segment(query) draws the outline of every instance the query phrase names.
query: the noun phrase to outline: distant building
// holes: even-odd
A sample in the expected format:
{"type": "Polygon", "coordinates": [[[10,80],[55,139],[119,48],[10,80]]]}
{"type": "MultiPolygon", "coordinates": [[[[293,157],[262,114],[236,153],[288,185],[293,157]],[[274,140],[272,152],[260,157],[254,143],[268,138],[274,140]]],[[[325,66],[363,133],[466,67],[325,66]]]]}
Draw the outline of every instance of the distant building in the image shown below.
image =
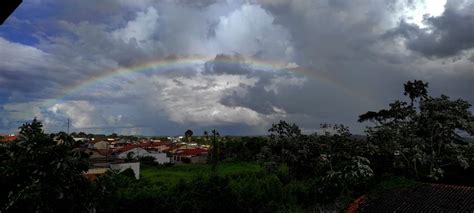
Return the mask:
{"type": "Polygon", "coordinates": [[[122,172],[127,169],[132,169],[134,173],[136,179],[138,180],[140,176],[140,163],[138,162],[126,162],[128,163],[122,162],[114,162],[110,163],[105,163],[103,164],[99,167],[91,168],[86,172],[84,174],[86,177],[93,181],[97,179],[99,177],[106,174],[107,172],[111,170],[115,170],[119,172],[122,172]]]}
{"type": "Polygon", "coordinates": [[[140,162],[131,162],[127,163],[114,163],[110,164],[110,169],[117,170],[120,172],[121,172],[127,169],[132,169],[135,175],[135,177],[138,181],[140,174],[140,162]]]}
{"type": "Polygon", "coordinates": [[[121,148],[115,151],[115,155],[119,158],[122,159],[126,159],[130,154],[134,157],[141,157],[146,156],[150,153],[148,151],[142,148],[135,145],[128,145],[126,146],[121,148]]]}
{"type": "Polygon", "coordinates": [[[171,162],[171,158],[170,157],[169,158],[167,153],[157,153],[159,152],[155,153],[152,152],[148,154],[145,156],[150,156],[155,158],[155,162],[159,163],[160,164],[169,163],[171,162]]]}
{"type": "Polygon", "coordinates": [[[185,136],[178,136],[176,137],[167,137],[168,140],[174,142],[172,143],[176,143],[181,142],[184,137],[185,136]]]}
{"type": "Polygon", "coordinates": [[[93,143],[92,148],[98,149],[99,150],[104,149],[108,149],[109,147],[109,142],[105,141],[100,141],[93,143]]]}
{"type": "Polygon", "coordinates": [[[149,151],[145,149],[138,145],[128,145],[115,151],[115,156],[120,159],[125,159],[130,155],[133,157],[137,157],[137,158],[149,156],[154,157],[156,162],[160,164],[168,163],[172,160],[168,157],[166,153],[154,151],[149,151]]]}
{"type": "Polygon", "coordinates": [[[177,149],[173,156],[173,162],[178,163],[193,163],[200,164],[207,163],[208,154],[208,150],[207,149],[197,148],[193,148],[189,149],[177,149]]]}
{"type": "Polygon", "coordinates": [[[106,174],[106,172],[110,169],[108,168],[90,168],[86,173],[85,171],[85,176],[90,180],[94,181],[99,177],[106,174]]]}
{"type": "Polygon", "coordinates": [[[106,154],[108,153],[101,153],[100,151],[91,149],[88,149],[83,151],[89,155],[89,159],[92,161],[97,160],[102,160],[107,158],[106,154]]]}
{"type": "Polygon", "coordinates": [[[18,137],[12,134],[8,135],[0,135],[0,142],[6,143],[9,142],[15,141],[17,138],[18,137]]]}
{"type": "Polygon", "coordinates": [[[139,146],[145,149],[150,152],[152,151],[159,152],[164,152],[170,149],[171,145],[171,143],[163,142],[155,142],[151,141],[153,142],[146,142],[139,144],[139,146]]]}
{"type": "Polygon", "coordinates": [[[91,140],[88,138],[78,137],[74,137],[73,140],[77,142],[88,142],[91,140]]]}

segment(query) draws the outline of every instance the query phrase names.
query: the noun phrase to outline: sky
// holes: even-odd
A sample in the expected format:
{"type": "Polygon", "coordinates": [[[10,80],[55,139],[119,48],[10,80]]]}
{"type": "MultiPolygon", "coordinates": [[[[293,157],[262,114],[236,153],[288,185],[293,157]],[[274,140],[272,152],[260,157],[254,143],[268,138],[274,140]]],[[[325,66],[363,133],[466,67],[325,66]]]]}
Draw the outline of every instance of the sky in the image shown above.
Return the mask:
{"type": "Polygon", "coordinates": [[[368,111],[385,108],[394,100],[403,99],[403,83],[409,80],[417,79],[429,82],[429,91],[434,97],[444,93],[454,99],[462,98],[474,104],[474,2],[467,0],[365,0],[352,1],[338,0],[134,0],[26,0],[0,28],[0,133],[13,133],[23,123],[36,117],[41,120],[48,132],[66,131],[69,118],[71,132],[109,133],[151,135],[178,135],[191,128],[198,135],[205,130],[216,129],[226,135],[257,135],[266,134],[272,123],[284,120],[297,123],[305,133],[317,132],[321,123],[346,124],[355,134],[362,134],[368,123],[357,123],[358,116],[368,111]]]}

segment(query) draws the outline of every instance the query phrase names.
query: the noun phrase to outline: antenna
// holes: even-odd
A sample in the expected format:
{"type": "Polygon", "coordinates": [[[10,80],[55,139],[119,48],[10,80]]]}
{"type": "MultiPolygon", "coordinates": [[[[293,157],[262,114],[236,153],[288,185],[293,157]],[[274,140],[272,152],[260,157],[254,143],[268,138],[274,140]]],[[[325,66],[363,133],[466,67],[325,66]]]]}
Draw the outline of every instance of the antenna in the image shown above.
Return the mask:
{"type": "Polygon", "coordinates": [[[67,134],[69,134],[70,124],[70,120],[68,117],[67,124],[67,134]]]}

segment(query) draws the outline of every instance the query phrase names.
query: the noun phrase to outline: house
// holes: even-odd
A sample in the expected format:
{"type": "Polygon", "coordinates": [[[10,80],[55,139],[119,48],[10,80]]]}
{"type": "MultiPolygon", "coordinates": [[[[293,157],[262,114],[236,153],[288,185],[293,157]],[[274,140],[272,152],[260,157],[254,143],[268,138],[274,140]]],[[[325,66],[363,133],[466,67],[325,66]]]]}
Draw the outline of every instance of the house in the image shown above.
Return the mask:
{"type": "Polygon", "coordinates": [[[168,163],[170,162],[170,158],[168,157],[166,153],[159,152],[153,151],[148,151],[140,146],[141,145],[127,145],[115,151],[115,156],[120,159],[125,159],[130,155],[133,157],[143,157],[150,156],[155,158],[155,162],[162,164],[164,163],[168,163]]]}
{"type": "Polygon", "coordinates": [[[128,143],[120,141],[113,141],[115,142],[111,142],[109,146],[110,146],[110,148],[114,149],[118,149],[123,147],[127,145],[128,143]]]}
{"type": "Polygon", "coordinates": [[[13,134],[9,135],[0,135],[0,142],[4,142],[5,143],[14,141],[18,138],[14,135],[13,134]]]}
{"type": "Polygon", "coordinates": [[[98,150],[104,150],[109,148],[109,142],[105,141],[99,141],[94,143],[93,142],[92,148],[94,148],[98,150]]]}
{"type": "Polygon", "coordinates": [[[207,149],[197,148],[194,148],[190,149],[179,149],[174,153],[173,158],[173,162],[180,163],[207,163],[208,150],[207,149]]]}
{"type": "Polygon", "coordinates": [[[378,196],[362,196],[355,200],[346,210],[347,213],[358,212],[474,212],[474,187],[437,184],[421,184],[418,186],[407,189],[396,189],[387,191],[377,195],[378,196]]]}
{"type": "Polygon", "coordinates": [[[91,168],[86,172],[84,174],[88,179],[93,181],[97,179],[99,177],[106,174],[108,171],[113,170],[117,171],[120,173],[129,168],[133,170],[135,177],[138,180],[140,176],[140,162],[113,162],[111,163],[105,163],[101,164],[101,166],[93,168],[91,168]]]}
{"type": "Polygon", "coordinates": [[[110,164],[110,169],[116,170],[120,172],[121,172],[127,169],[132,169],[135,175],[135,177],[138,181],[140,174],[140,162],[130,162],[126,163],[114,163],[110,164]]]}
{"type": "Polygon", "coordinates": [[[156,162],[160,164],[170,163],[171,162],[171,158],[170,157],[169,158],[167,153],[159,152],[151,152],[145,156],[150,156],[155,158],[155,162],[156,162]]]}
{"type": "Polygon", "coordinates": [[[90,139],[89,138],[79,137],[73,137],[73,140],[77,142],[90,142],[90,139]]]}
{"type": "Polygon", "coordinates": [[[75,151],[80,151],[88,155],[89,155],[89,161],[90,161],[92,165],[98,162],[105,162],[117,159],[112,155],[112,152],[113,151],[104,149],[100,150],[88,148],[78,147],[73,150],[75,151]]]}
{"type": "Polygon", "coordinates": [[[121,159],[125,159],[130,155],[133,157],[140,157],[145,156],[150,153],[146,150],[142,148],[137,145],[130,144],[118,149],[114,152],[115,156],[116,156],[121,159]]]}
{"type": "Polygon", "coordinates": [[[90,168],[86,173],[85,171],[85,175],[89,180],[94,181],[99,177],[106,174],[106,172],[110,169],[106,168],[90,168]]]}
{"type": "Polygon", "coordinates": [[[172,141],[174,143],[181,142],[184,137],[185,136],[179,136],[175,137],[167,137],[167,140],[172,141]]]}
{"type": "Polygon", "coordinates": [[[185,149],[187,148],[183,145],[179,144],[173,144],[169,145],[167,150],[165,151],[167,152],[174,155],[177,151],[184,149],[185,149]]]}
{"type": "Polygon", "coordinates": [[[87,149],[83,151],[89,155],[89,159],[92,160],[99,160],[106,159],[107,157],[107,153],[101,152],[97,150],[89,149],[87,149]]]}
{"type": "Polygon", "coordinates": [[[138,145],[148,151],[164,152],[170,149],[171,145],[170,143],[162,142],[145,142],[138,145]]]}

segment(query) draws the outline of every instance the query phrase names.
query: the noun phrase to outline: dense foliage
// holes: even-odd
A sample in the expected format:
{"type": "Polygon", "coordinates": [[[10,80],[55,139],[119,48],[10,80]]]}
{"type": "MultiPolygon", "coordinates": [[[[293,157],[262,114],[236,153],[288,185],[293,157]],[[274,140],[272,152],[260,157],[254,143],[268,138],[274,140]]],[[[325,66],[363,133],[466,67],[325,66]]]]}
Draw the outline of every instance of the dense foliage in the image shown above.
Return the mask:
{"type": "Polygon", "coordinates": [[[393,161],[394,166],[403,170],[409,175],[417,179],[427,178],[435,180],[443,178],[446,167],[457,165],[465,169],[469,168],[472,161],[472,143],[465,142],[460,133],[474,134],[474,117],[470,111],[471,104],[461,99],[451,101],[448,96],[433,97],[429,96],[427,90],[428,84],[418,81],[405,83],[405,93],[409,98],[411,102],[397,101],[390,104],[390,108],[361,115],[359,121],[373,121],[376,125],[367,129],[369,143],[377,146],[380,155],[394,156],[393,161]]]}
{"type": "Polygon", "coordinates": [[[20,127],[19,140],[0,146],[0,207],[2,211],[23,212],[80,212],[87,211],[92,209],[92,205],[89,201],[89,188],[90,182],[86,180],[82,173],[88,169],[88,156],[80,152],[74,150],[74,144],[72,138],[65,133],[53,134],[49,135],[44,133],[40,122],[35,119],[30,123],[26,123],[20,127]]]}

